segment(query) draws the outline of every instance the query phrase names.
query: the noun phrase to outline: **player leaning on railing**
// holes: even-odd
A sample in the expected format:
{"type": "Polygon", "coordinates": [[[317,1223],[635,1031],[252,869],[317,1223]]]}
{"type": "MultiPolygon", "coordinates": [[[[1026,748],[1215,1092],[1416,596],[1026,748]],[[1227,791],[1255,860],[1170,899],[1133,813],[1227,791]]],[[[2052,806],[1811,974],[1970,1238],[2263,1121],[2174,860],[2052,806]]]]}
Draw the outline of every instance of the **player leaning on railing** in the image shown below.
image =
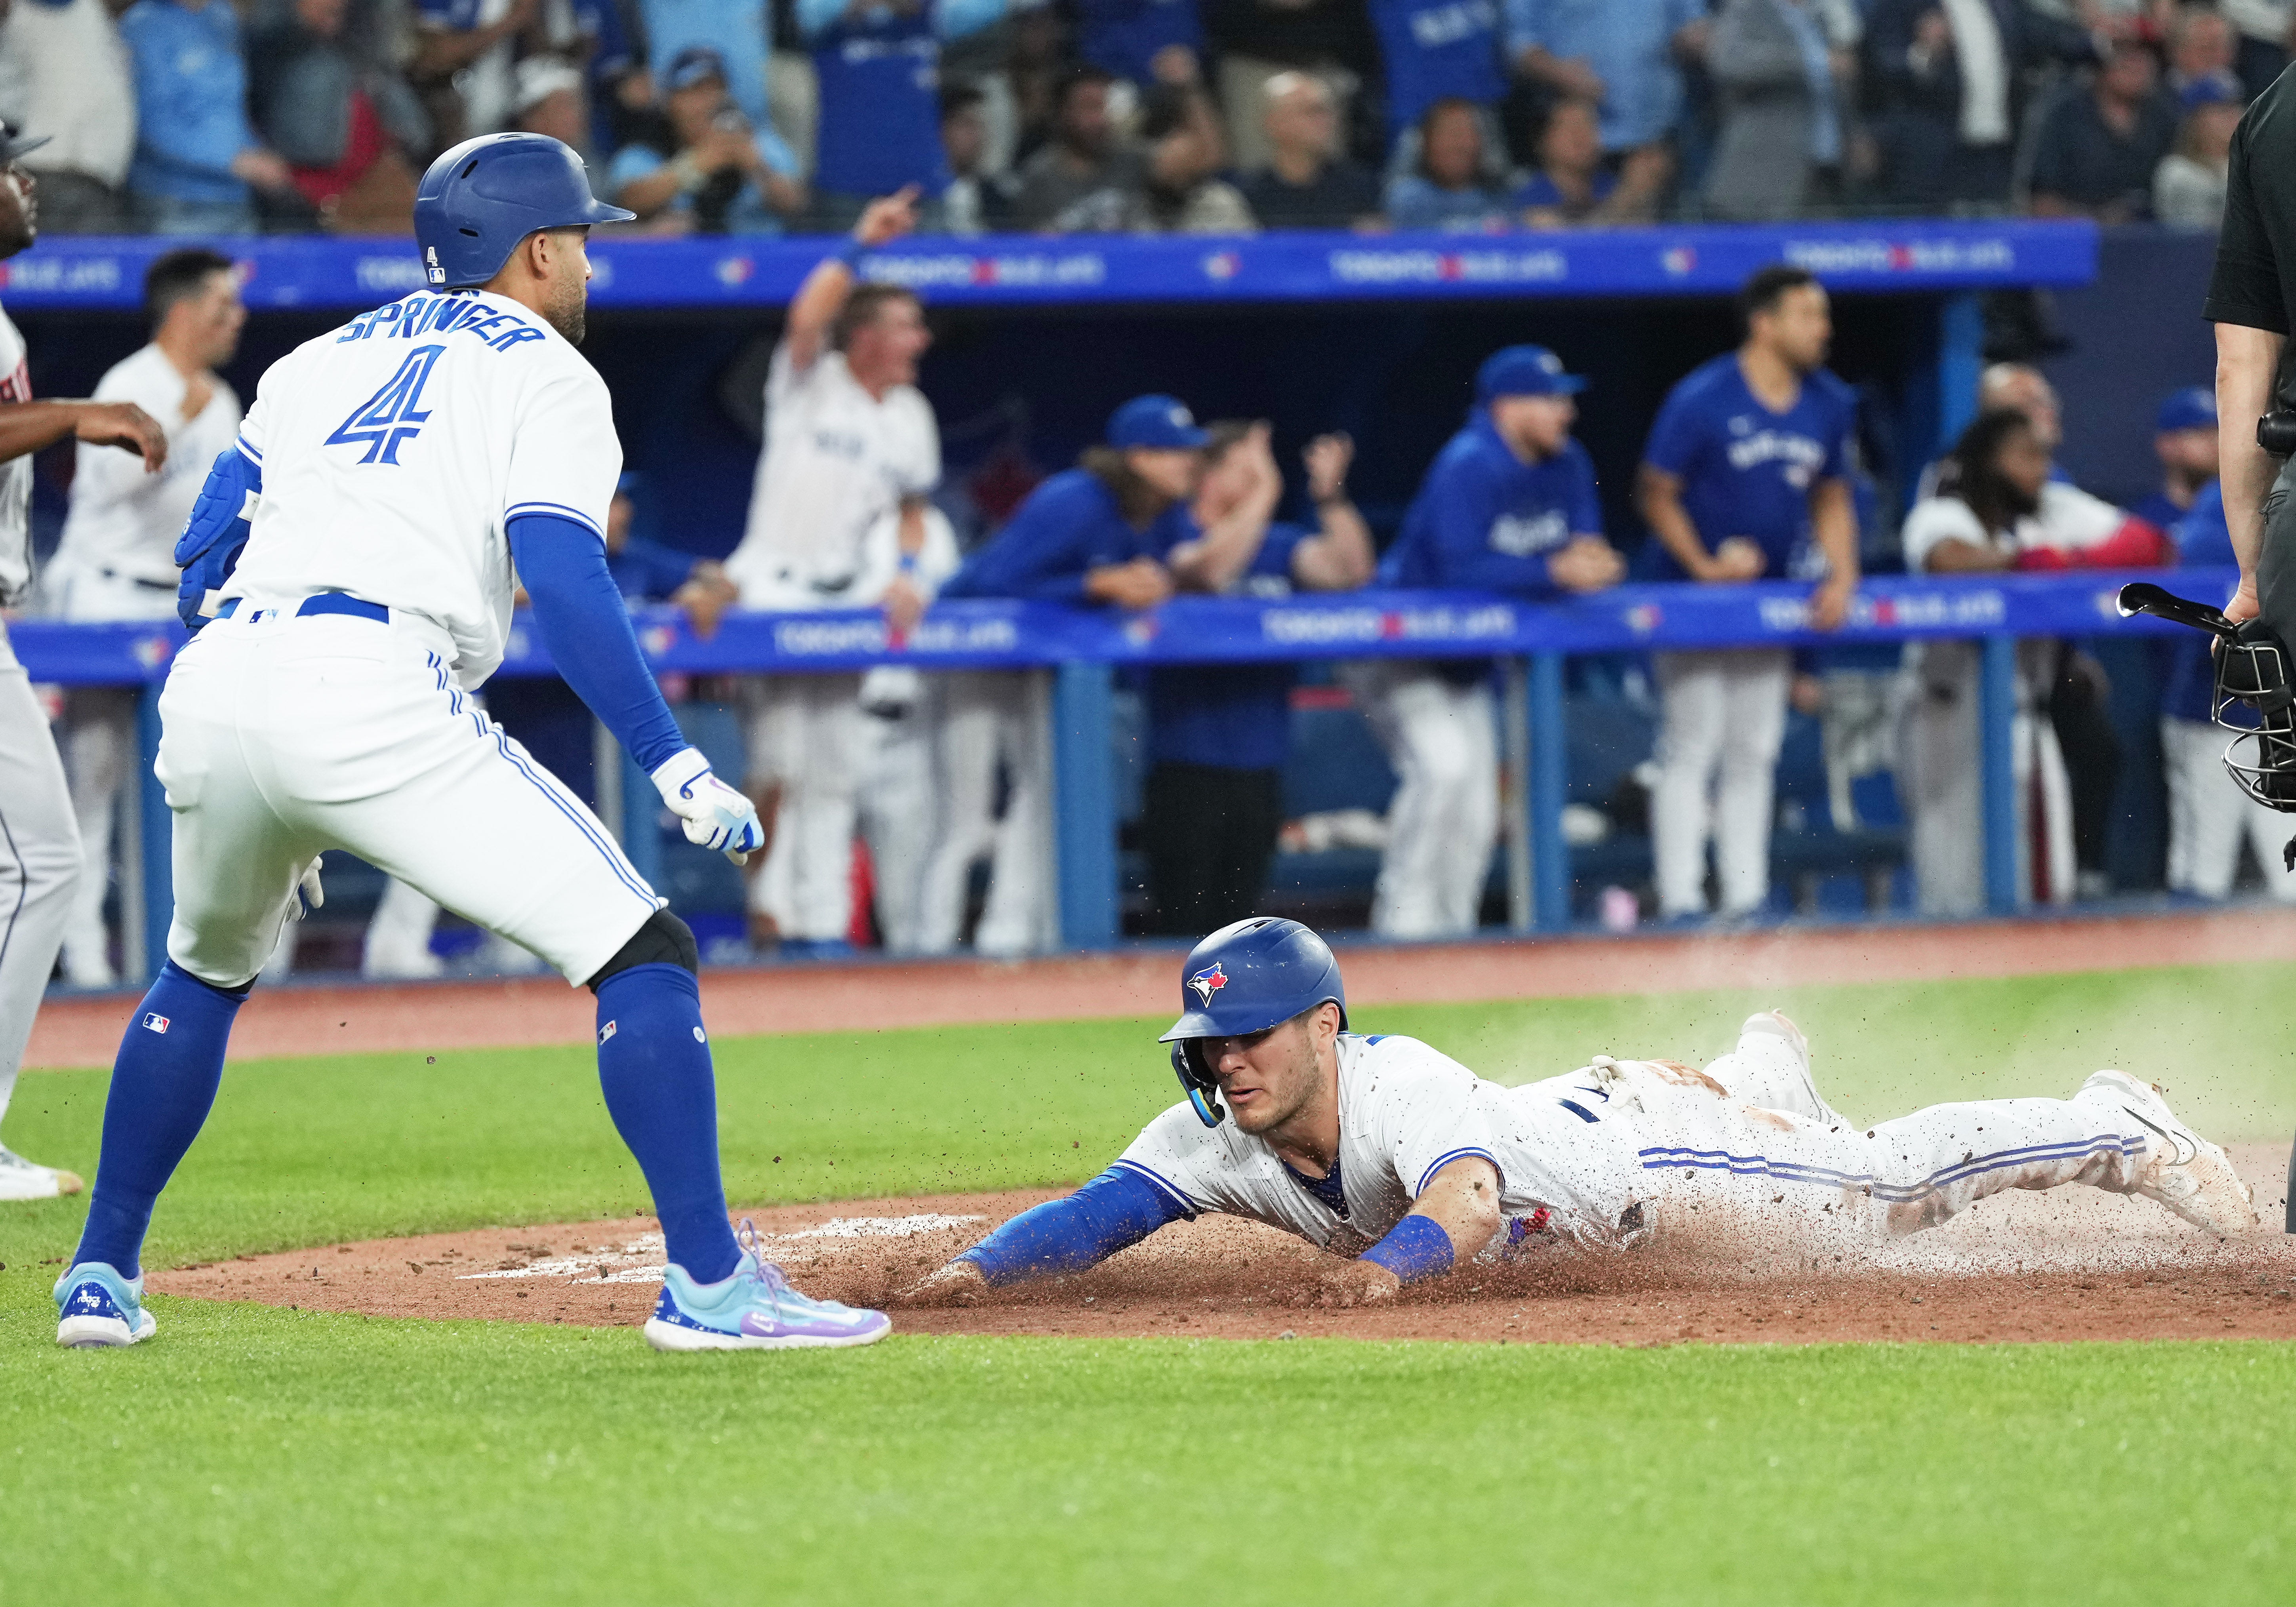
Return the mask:
{"type": "Polygon", "coordinates": [[[684,740],[646,667],[606,564],[603,534],[622,459],[604,383],[575,350],[586,330],[588,225],[630,217],[594,201],[573,151],[545,136],[504,134],[463,143],[435,161],[418,191],[414,222],[430,287],[301,345],[266,372],[235,447],[219,456],[176,556],[184,567],[182,613],[199,633],[175,661],[161,695],[158,772],[173,814],[175,913],[166,965],[126,1032],[109,1088],[97,1179],[82,1242],[55,1289],[63,1344],[125,1346],[152,1333],[137,1263],[153,1206],[215,1099],[232,1021],[292,910],[317,896],[319,854],[344,848],[545,958],[596,995],[599,1073],[609,1113],[646,1176],[671,1262],[646,1337],[672,1349],[867,1344],[889,1330],[883,1316],[800,1296],[729,1229],[718,1167],[713,1070],[699,1005],[696,945],[585,806],[466,701],[502,660],[517,578],[559,671],[653,779],[690,839],[739,859],[761,842],[756,811],[684,740]]]}

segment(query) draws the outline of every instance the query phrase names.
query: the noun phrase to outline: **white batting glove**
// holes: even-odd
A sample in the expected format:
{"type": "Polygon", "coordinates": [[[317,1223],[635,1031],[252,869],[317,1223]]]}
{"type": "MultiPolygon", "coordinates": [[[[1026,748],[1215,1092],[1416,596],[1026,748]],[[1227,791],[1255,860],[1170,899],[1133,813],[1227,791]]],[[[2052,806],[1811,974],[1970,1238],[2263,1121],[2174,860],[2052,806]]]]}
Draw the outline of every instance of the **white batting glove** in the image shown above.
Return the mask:
{"type": "Polygon", "coordinates": [[[289,912],[291,919],[299,921],[324,906],[324,890],[321,881],[323,857],[315,858],[300,875],[296,890],[296,901],[289,912]]]}
{"type": "Polygon", "coordinates": [[[754,806],[745,795],[715,776],[701,750],[689,745],[651,773],[667,808],[680,817],[688,841],[724,853],[735,865],[744,864],[749,854],[763,846],[764,832],[754,806]]]}

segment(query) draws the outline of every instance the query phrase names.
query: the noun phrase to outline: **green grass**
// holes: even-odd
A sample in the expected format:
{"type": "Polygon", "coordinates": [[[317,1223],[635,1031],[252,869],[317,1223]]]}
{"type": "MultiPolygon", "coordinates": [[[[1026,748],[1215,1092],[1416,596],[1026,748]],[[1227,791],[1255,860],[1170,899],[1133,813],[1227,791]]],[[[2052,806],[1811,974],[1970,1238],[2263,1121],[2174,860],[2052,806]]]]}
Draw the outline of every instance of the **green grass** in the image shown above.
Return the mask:
{"type": "MultiPolygon", "coordinates": [[[[46,1291],[82,1208],[62,1201],[0,1211],[0,1604],[97,1589],[117,1601],[917,1600],[938,1601],[2051,1602],[2285,1601],[2296,1347],[2267,1344],[1598,1350],[1486,1347],[896,1340],[853,1356],[655,1357],[628,1332],[400,1323],[160,1300],[160,1341],[123,1354],[56,1351],[46,1291]]],[[[1835,1102],[1868,1117],[1939,1099],[2066,1090],[2103,1063],[2164,1079],[2194,1120],[2222,1136],[2284,1136],[2296,1121],[2296,1086],[2273,1053],[2296,965],[2107,976],[1359,1011],[1359,1029],[1414,1033],[1509,1082],[1571,1068],[1596,1051],[1710,1058],[1751,1006],[1783,1002],[1809,1030],[1835,1102]]],[[[606,1123],[586,1049],[349,1056],[239,1065],[155,1223],[153,1264],[378,1234],[642,1211],[643,1190],[606,1123]]],[[[1174,1090],[1143,1022],[726,1040],[717,1045],[730,1194],[755,1201],[1062,1182],[1095,1172],[1174,1090]]],[[[7,1123],[13,1148],[93,1171],[103,1074],[28,1074],[7,1123]]]]}

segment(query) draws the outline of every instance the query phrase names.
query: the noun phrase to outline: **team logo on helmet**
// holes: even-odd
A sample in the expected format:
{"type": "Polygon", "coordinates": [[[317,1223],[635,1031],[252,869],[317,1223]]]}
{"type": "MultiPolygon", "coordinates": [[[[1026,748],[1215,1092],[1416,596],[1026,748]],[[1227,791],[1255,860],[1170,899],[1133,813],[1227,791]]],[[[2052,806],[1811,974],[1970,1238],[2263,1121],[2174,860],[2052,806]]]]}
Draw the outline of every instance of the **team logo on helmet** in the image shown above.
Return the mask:
{"type": "Polygon", "coordinates": [[[1215,993],[1226,987],[1227,981],[1220,964],[1216,962],[1212,966],[1196,973],[1188,980],[1188,987],[1197,993],[1201,1005],[1209,1006],[1215,993]]]}

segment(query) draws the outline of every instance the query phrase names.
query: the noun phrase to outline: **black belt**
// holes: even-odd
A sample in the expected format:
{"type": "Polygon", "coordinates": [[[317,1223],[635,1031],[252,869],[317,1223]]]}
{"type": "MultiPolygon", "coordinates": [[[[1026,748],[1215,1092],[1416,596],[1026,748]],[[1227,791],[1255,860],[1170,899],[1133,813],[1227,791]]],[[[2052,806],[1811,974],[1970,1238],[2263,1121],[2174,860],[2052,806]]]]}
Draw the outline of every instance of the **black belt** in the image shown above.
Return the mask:
{"type": "Polygon", "coordinates": [[[179,587],[176,582],[151,579],[137,576],[127,575],[109,567],[100,569],[101,576],[107,579],[126,579],[138,588],[164,593],[176,593],[179,587]]]}
{"type": "MultiPolygon", "coordinates": [[[[389,608],[340,593],[322,593],[305,598],[293,611],[297,617],[332,614],[347,615],[388,624],[390,618],[389,608]]],[[[225,601],[217,610],[217,618],[233,619],[242,598],[232,598],[225,601]]],[[[258,610],[258,613],[277,611],[258,610]]]]}

